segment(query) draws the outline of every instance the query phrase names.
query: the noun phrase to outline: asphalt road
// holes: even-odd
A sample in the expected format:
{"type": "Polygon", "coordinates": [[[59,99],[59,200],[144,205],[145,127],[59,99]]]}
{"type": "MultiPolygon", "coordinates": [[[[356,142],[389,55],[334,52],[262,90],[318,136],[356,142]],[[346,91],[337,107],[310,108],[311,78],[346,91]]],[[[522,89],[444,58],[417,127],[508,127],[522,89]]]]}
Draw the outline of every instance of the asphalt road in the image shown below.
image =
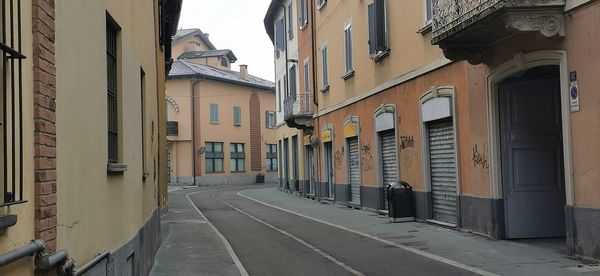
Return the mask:
{"type": "Polygon", "coordinates": [[[238,191],[245,188],[229,188],[221,190],[207,191],[188,196],[196,206],[228,241],[246,271],[251,275],[457,275],[474,275],[472,272],[363,236],[282,211],[237,196],[238,191]]]}

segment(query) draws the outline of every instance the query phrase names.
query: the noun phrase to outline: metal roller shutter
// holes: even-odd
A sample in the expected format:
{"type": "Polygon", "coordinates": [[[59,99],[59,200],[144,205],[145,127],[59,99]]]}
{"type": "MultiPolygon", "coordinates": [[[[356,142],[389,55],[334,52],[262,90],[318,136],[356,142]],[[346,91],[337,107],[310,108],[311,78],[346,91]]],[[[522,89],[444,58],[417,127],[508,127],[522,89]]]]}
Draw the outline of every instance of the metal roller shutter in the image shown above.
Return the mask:
{"type": "Polygon", "coordinates": [[[361,181],[360,177],[359,148],[358,137],[348,138],[349,158],[349,166],[350,186],[350,190],[351,194],[350,198],[352,203],[360,204],[360,187],[361,181]]]}
{"type": "Polygon", "coordinates": [[[454,224],[457,224],[457,193],[456,172],[455,155],[454,132],[452,121],[445,121],[443,122],[437,122],[429,124],[429,143],[431,188],[433,219],[454,224]]]}
{"type": "MultiPolygon", "coordinates": [[[[381,133],[381,147],[382,165],[382,169],[383,183],[384,187],[394,182],[398,181],[397,162],[396,143],[395,134],[394,130],[390,131],[386,131],[381,133]]],[[[388,210],[388,204],[386,192],[386,189],[384,189],[384,210],[388,210]]]]}

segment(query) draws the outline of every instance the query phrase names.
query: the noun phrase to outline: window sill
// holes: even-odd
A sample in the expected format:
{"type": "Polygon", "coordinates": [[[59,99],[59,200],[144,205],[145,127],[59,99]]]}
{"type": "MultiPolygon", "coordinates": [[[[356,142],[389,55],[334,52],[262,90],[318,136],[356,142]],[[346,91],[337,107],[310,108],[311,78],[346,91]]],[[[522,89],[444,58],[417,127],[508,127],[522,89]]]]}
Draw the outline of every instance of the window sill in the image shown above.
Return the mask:
{"type": "Polygon", "coordinates": [[[323,87],[322,87],[320,91],[323,93],[327,92],[327,90],[328,92],[330,87],[331,86],[327,85],[323,87]]]}
{"type": "Polygon", "coordinates": [[[219,122],[212,122],[211,120],[210,124],[217,125],[219,125],[219,122]]]}
{"type": "Polygon", "coordinates": [[[424,35],[431,32],[432,30],[432,24],[430,23],[426,25],[425,26],[418,30],[417,29],[417,33],[422,34],[420,35],[424,35]]]}
{"type": "Polygon", "coordinates": [[[220,174],[224,173],[224,171],[221,171],[217,172],[204,172],[207,174],[220,174]]]}
{"type": "Polygon", "coordinates": [[[233,124],[234,127],[241,127],[241,124],[233,124]]]}
{"type": "Polygon", "coordinates": [[[236,174],[246,173],[246,171],[231,171],[231,173],[236,174]]]}
{"type": "Polygon", "coordinates": [[[127,172],[127,166],[126,164],[114,163],[108,163],[107,166],[107,172],[110,173],[124,173],[126,170],[127,172]]]}
{"type": "Polygon", "coordinates": [[[380,51],[376,54],[372,55],[371,58],[375,63],[379,62],[389,56],[390,52],[390,49],[387,49],[383,51],[380,51]]]}
{"type": "Polygon", "coordinates": [[[355,75],[355,70],[351,69],[353,70],[347,72],[345,75],[341,76],[342,79],[347,80],[351,78],[355,75]]]}
{"type": "Polygon", "coordinates": [[[8,214],[6,215],[1,215],[0,218],[0,231],[3,231],[17,224],[17,215],[12,214],[8,214]]]}

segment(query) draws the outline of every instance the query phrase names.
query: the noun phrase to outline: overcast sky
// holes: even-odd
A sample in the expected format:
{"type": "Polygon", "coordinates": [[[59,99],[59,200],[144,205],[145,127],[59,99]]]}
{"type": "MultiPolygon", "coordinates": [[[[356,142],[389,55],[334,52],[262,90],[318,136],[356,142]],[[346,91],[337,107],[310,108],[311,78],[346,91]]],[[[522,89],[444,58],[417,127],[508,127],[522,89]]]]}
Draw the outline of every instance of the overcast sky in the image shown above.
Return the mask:
{"type": "Polygon", "coordinates": [[[184,0],[179,24],[179,28],[198,28],[210,35],[211,42],[219,49],[231,49],[238,59],[232,66],[232,70],[238,71],[241,64],[247,64],[249,74],[273,81],[274,75],[273,46],[264,28],[263,20],[271,0],[184,0]]]}

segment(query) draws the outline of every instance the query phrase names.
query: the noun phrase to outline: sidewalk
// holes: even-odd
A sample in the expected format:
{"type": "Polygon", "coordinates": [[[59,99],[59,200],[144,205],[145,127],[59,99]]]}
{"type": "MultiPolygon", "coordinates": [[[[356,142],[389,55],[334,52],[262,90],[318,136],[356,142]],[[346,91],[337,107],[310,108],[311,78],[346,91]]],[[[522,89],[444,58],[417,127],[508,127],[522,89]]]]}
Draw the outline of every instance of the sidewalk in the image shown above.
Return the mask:
{"type": "Polygon", "coordinates": [[[196,188],[178,187],[169,187],[169,213],[161,218],[162,244],[155,258],[155,263],[150,274],[154,276],[167,275],[239,275],[239,272],[223,244],[221,240],[199,213],[193,207],[185,195],[200,190],[196,188]]]}
{"type": "Polygon", "coordinates": [[[389,223],[387,218],[368,211],[350,209],[345,206],[334,204],[321,204],[317,201],[299,197],[280,192],[276,187],[241,191],[239,195],[253,199],[262,203],[274,206],[302,216],[326,222],[342,228],[396,244],[402,247],[409,247],[428,253],[443,257],[501,275],[600,275],[600,267],[583,265],[565,255],[560,242],[548,242],[548,240],[541,240],[526,242],[515,242],[503,240],[493,240],[471,234],[448,229],[429,224],[413,222],[407,223],[389,223]]]}

